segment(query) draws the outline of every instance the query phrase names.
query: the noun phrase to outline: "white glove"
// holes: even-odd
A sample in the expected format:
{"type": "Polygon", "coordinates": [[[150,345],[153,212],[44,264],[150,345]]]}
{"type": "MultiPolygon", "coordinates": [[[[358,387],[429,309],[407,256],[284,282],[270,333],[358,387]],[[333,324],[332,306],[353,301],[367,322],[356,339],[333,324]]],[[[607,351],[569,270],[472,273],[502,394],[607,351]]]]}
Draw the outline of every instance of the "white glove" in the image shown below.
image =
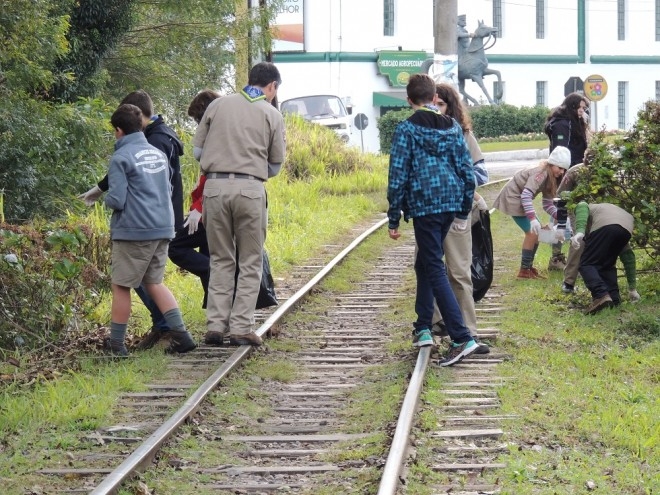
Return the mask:
{"type": "Polygon", "coordinates": [[[531,232],[532,232],[537,235],[539,235],[542,227],[541,226],[540,222],[535,217],[535,219],[531,221],[531,232]]]}
{"type": "Polygon", "coordinates": [[[629,290],[629,297],[631,302],[636,302],[640,301],[641,297],[639,293],[638,293],[636,289],[631,289],[633,290],[629,290]]]}
{"type": "Polygon", "coordinates": [[[188,231],[189,235],[194,234],[198,229],[198,225],[202,216],[202,213],[195,209],[190,211],[190,212],[183,226],[184,227],[188,226],[188,231]]]}
{"type": "Polygon", "coordinates": [[[476,203],[479,210],[482,211],[486,211],[488,210],[488,206],[484,198],[482,197],[480,197],[477,201],[476,203]]]}
{"type": "Polygon", "coordinates": [[[104,192],[96,185],[88,191],[78,196],[77,198],[83,200],[86,206],[91,207],[99,198],[104,192]]]}
{"type": "Polygon", "coordinates": [[[458,232],[462,232],[466,231],[467,227],[467,219],[461,219],[455,218],[452,223],[451,228],[451,230],[458,232]]]}
{"type": "Polygon", "coordinates": [[[565,230],[563,229],[558,229],[557,226],[554,226],[553,229],[555,233],[555,239],[557,243],[562,242],[566,239],[565,234],[565,230]]]}
{"type": "Polygon", "coordinates": [[[576,233],[571,239],[571,243],[574,249],[580,249],[581,243],[583,238],[585,234],[583,233],[576,233]]]}

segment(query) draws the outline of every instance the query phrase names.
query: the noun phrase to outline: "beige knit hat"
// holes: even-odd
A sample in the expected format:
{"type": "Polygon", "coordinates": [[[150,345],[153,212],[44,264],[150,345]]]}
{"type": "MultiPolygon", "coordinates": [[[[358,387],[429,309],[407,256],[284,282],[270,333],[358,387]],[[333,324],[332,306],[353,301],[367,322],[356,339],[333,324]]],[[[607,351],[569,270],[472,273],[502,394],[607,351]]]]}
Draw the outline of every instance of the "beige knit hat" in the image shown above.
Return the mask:
{"type": "Polygon", "coordinates": [[[557,146],[550,154],[547,160],[549,164],[557,166],[568,170],[570,166],[571,162],[571,155],[569,150],[565,147],[557,146]]]}

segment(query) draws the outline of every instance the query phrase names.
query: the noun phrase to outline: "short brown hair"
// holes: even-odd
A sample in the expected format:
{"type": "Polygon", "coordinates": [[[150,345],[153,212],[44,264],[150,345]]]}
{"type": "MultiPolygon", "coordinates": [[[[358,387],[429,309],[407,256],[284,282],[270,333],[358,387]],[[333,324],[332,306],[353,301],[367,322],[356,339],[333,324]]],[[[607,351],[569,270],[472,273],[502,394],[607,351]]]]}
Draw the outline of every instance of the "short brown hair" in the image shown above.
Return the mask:
{"type": "Polygon", "coordinates": [[[124,98],[120,103],[120,105],[125,104],[131,104],[138,107],[146,118],[150,118],[154,115],[153,104],[152,100],[150,96],[146,91],[142,90],[137,90],[128,94],[124,98]]]}
{"type": "Polygon", "coordinates": [[[406,89],[408,98],[416,105],[421,105],[433,102],[436,89],[435,87],[435,83],[431,77],[426,74],[418,73],[420,74],[414,74],[410,76],[406,89]]]}
{"type": "Polygon", "coordinates": [[[207,108],[212,101],[220,97],[220,94],[215,91],[208,89],[204,89],[195,96],[191,102],[188,108],[187,114],[191,117],[198,123],[200,123],[207,108]]]}
{"type": "Polygon", "coordinates": [[[142,130],[142,112],[137,106],[130,104],[121,104],[118,108],[112,115],[110,121],[113,128],[122,130],[124,134],[131,134],[142,130]]]}

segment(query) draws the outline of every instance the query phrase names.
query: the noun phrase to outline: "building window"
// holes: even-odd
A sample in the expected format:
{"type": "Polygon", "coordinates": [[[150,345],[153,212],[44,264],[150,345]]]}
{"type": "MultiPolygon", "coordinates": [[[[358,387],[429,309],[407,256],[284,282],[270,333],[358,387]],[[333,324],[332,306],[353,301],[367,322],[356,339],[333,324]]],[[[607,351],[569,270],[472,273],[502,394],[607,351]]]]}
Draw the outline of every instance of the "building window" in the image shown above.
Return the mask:
{"type": "Polygon", "coordinates": [[[536,39],[545,39],[545,17],[546,19],[545,10],[545,0],[536,0],[536,39]]]}
{"type": "Polygon", "coordinates": [[[546,106],[546,95],[547,81],[536,81],[536,106],[546,106]]]}
{"type": "Polygon", "coordinates": [[[384,0],[384,30],[383,34],[386,36],[394,36],[394,20],[395,16],[394,9],[394,0],[384,0]]]}
{"type": "Polygon", "coordinates": [[[655,0],[655,39],[656,41],[660,41],[660,0],[655,0]]]}
{"type": "Polygon", "coordinates": [[[498,29],[497,34],[498,38],[503,38],[502,11],[502,0],[493,0],[493,27],[498,29]]]}
{"type": "Polygon", "coordinates": [[[618,81],[618,129],[625,129],[626,127],[627,101],[628,83],[627,81],[618,81]]]}
{"type": "Polygon", "coordinates": [[[625,40],[625,0],[617,0],[617,18],[618,36],[618,40],[625,40]]]}

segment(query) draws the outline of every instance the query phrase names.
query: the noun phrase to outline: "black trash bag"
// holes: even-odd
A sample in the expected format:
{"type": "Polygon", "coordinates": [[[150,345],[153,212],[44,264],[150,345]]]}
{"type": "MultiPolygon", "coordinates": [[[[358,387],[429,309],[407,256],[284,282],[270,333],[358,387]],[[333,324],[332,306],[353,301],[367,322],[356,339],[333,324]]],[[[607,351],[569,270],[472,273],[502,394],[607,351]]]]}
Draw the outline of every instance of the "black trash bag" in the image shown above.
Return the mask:
{"type": "MultiPolygon", "coordinates": [[[[258,297],[256,304],[255,309],[261,309],[278,305],[278,303],[275,292],[274,280],[271,273],[269,260],[265,249],[263,252],[263,267],[262,275],[258,297]]],[[[237,263],[236,267],[235,278],[235,283],[238,280],[239,268],[237,263]]],[[[235,284],[234,293],[235,298],[235,294],[236,286],[235,284]]],[[[238,258],[238,251],[237,253],[237,260],[238,258]]]]}
{"type": "Polygon", "coordinates": [[[278,305],[275,291],[274,280],[271,273],[269,261],[266,251],[264,249],[263,254],[263,270],[259,293],[255,309],[261,309],[273,306],[278,305]]]}
{"type": "Polygon", "coordinates": [[[493,278],[493,243],[490,225],[490,213],[487,211],[479,211],[472,213],[478,215],[478,219],[472,225],[472,255],[471,276],[473,287],[473,298],[476,303],[483,298],[491,286],[493,278]]]}

